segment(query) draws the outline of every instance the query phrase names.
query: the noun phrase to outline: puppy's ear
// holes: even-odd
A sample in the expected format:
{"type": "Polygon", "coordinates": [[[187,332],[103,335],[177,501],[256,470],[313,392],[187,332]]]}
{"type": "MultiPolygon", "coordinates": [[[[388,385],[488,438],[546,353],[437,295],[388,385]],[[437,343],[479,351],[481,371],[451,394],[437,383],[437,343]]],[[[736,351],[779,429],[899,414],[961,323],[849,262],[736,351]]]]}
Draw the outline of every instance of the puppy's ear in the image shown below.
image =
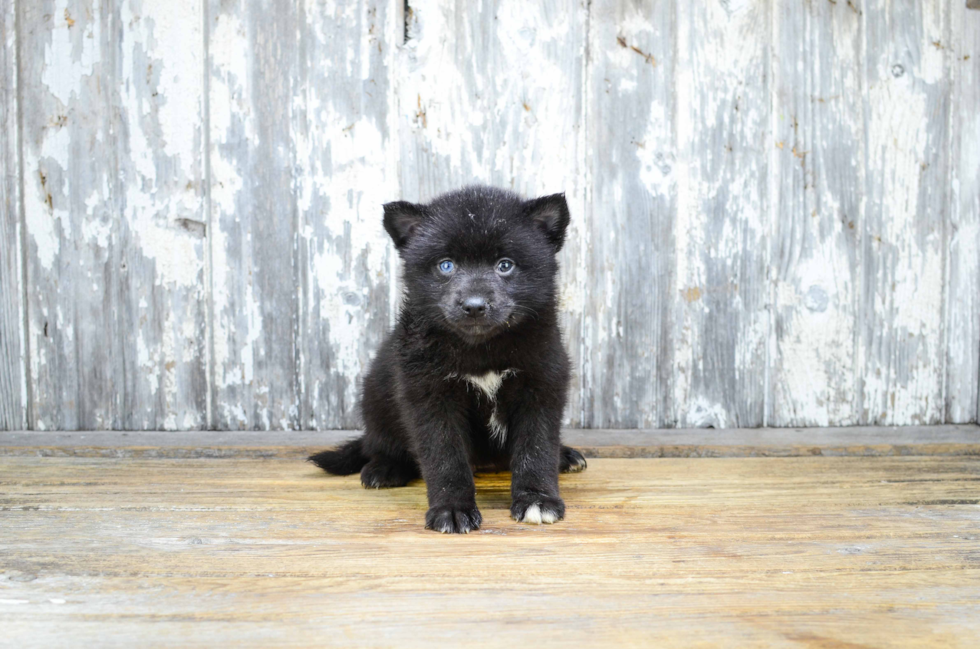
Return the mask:
{"type": "Polygon", "coordinates": [[[384,227],[398,250],[404,249],[427,214],[424,206],[403,201],[397,201],[384,204],[384,227]]]}
{"type": "Polygon", "coordinates": [[[554,247],[556,252],[562,248],[564,242],[566,230],[570,219],[569,211],[564,193],[559,193],[526,201],[524,205],[525,214],[534,221],[537,226],[543,231],[554,247]]]}

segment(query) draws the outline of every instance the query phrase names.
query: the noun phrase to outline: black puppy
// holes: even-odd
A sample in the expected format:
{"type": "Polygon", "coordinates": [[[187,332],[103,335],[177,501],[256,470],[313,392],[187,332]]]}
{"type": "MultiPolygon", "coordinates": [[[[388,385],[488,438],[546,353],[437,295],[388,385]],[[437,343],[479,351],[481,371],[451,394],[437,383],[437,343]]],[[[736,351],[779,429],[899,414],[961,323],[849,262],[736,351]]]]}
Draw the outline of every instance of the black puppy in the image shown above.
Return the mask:
{"type": "Polygon", "coordinates": [[[470,187],[441,196],[427,205],[397,202],[384,205],[384,225],[404,262],[405,297],[397,324],[377,354],[364,381],[362,404],[365,434],[335,450],[319,453],[309,459],[331,474],[345,475],[360,471],[364,487],[400,487],[421,475],[426,481],[429,506],[425,527],[442,532],[463,533],[479,528],[482,518],[475,501],[473,469],[512,470],[512,517],[526,523],[553,523],[563,518],[565,510],[558,488],[558,471],[580,471],[587,466],[580,452],[561,445],[559,427],[567,394],[569,363],[557,321],[557,253],[563,245],[570,214],[563,193],[526,201],[511,192],[488,187],[470,187]]]}

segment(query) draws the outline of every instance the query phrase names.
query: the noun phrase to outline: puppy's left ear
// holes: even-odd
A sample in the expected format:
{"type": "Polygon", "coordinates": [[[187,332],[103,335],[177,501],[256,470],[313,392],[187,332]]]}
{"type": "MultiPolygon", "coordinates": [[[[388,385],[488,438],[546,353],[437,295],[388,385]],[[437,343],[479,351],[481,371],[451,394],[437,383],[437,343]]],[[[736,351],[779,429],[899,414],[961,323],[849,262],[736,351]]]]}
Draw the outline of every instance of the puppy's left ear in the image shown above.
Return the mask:
{"type": "Polygon", "coordinates": [[[525,213],[545,234],[554,247],[556,252],[562,248],[564,242],[566,230],[570,219],[569,211],[564,193],[559,193],[530,200],[524,203],[525,213]]]}
{"type": "Polygon", "coordinates": [[[396,249],[401,250],[406,246],[419,226],[426,217],[427,213],[424,206],[404,201],[389,202],[383,205],[384,213],[383,223],[387,232],[394,242],[396,249]]]}

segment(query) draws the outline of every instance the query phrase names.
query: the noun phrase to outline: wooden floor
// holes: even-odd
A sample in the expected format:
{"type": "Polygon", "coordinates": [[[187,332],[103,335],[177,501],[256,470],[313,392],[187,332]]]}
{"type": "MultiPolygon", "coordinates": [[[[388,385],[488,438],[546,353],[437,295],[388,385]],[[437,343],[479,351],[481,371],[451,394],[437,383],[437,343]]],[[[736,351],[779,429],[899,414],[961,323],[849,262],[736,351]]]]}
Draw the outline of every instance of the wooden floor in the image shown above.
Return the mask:
{"type": "Polygon", "coordinates": [[[20,453],[0,457],[0,646],[328,646],[429,647],[439,644],[524,647],[654,646],[789,647],[979,647],[980,639],[980,460],[977,456],[592,459],[586,473],[561,477],[568,519],[553,526],[518,525],[509,518],[508,474],[479,476],[477,483],[484,528],[465,537],[423,531],[424,485],[386,491],[365,491],[355,478],[330,478],[295,457],[196,459],[129,457],[49,457],[20,453]]]}

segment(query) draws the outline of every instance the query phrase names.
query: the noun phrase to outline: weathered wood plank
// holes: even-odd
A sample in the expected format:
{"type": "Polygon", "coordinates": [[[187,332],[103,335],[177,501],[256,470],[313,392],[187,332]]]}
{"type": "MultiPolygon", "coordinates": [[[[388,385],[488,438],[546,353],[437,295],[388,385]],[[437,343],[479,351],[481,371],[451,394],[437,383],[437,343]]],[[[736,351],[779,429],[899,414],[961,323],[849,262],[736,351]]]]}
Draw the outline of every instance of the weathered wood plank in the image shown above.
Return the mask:
{"type": "Polygon", "coordinates": [[[405,200],[422,200],[470,182],[481,181],[532,194],[565,189],[571,201],[575,195],[567,185],[576,181],[579,170],[578,134],[581,124],[581,88],[586,16],[576,4],[564,2],[522,3],[509,0],[490,2],[476,13],[470,3],[454,0],[411,2],[408,38],[404,46],[398,85],[402,164],[400,172],[405,200]]]}
{"type": "Polygon", "coordinates": [[[117,419],[128,429],[198,429],[207,427],[207,292],[205,266],[207,238],[204,174],[204,54],[202,0],[186,0],[173,4],[144,1],[115,3],[114,45],[122,54],[115,64],[118,89],[112,105],[116,163],[115,205],[120,220],[110,239],[120,274],[114,281],[111,309],[116,310],[114,335],[122,338],[114,389],[122,392],[117,419]]]}
{"type": "Polygon", "coordinates": [[[114,402],[112,384],[114,366],[106,358],[118,358],[118,341],[113,340],[111,278],[118,270],[107,258],[113,224],[111,188],[116,184],[112,166],[111,105],[108,94],[113,90],[110,10],[98,2],[80,14],[64,2],[19,3],[23,57],[21,83],[23,103],[34,108],[23,115],[24,212],[28,240],[27,259],[30,365],[34,400],[31,407],[37,429],[112,428],[119,405],[114,402]]]}
{"type": "Polygon", "coordinates": [[[301,427],[318,429],[358,426],[358,386],[392,319],[393,253],[382,225],[382,202],[398,198],[398,178],[394,172],[397,144],[389,131],[389,101],[394,91],[389,73],[395,57],[395,37],[400,41],[403,24],[395,25],[392,4],[386,0],[346,0],[331,4],[306,0],[299,4],[297,51],[299,58],[292,105],[292,128],[299,218],[298,263],[302,294],[301,345],[299,352],[301,427]]]}
{"type": "Polygon", "coordinates": [[[28,404],[24,342],[24,325],[22,240],[19,165],[20,156],[17,81],[18,64],[17,56],[16,4],[13,0],[0,0],[0,111],[0,431],[27,427],[28,404]]]}
{"type": "Polygon", "coordinates": [[[24,116],[25,212],[28,236],[28,294],[34,424],[40,429],[111,428],[195,428],[204,424],[204,271],[202,177],[202,109],[200,5],[194,1],[175,7],[116,2],[20,2],[23,49],[23,104],[33,106],[24,116]]]}
{"type": "Polygon", "coordinates": [[[528,3],[517,0],[488,0],[477,10],[465,0],[430,0],[410,2],[408,38],[400,54],[397,81],[401,194],[406,201],[427,200],[444,191],[479,181],[512,189],[529,197],[565,191],[573,219],[560,261],[562,266],[561,295],[565,336],[576,368],[566,420],[574,425],[581,423],[585,397],[580,387],[581,320],[584,304],[582,268],[584,256],[585,202],[583,172],[583,74],[587,16],[584,3],[555,1],[528,3]]]}
{"type": "Polygon", "coordinates": [[[674,375],[672,329],[675,283],[674,230],[677,220],[677,151],[674,98],[676,29],[673,20],[675,3],[602,0],[590,4],[588,86],[588,170],[592,188],[587,205],[583,262],[585,267],[583,379],[584,426],[624,427],[656,427],[676,424],[670,402],[674,375]]]}
{"type": "Polygon", "coordinates": [[[576,368],[566,425],[638,427],[968,422],[980,417],[980,51],[980,15],[955,0],[871,0],[796,4],[782,0],[747,0],[702,4],[610,1],[534,3],[431,0],[403,4],[384,1],[191,0],[171,6],[137,0],[3,0],[3,19],[0,286],[0,427],[77,428],[327,428],[356,426],[357,385],[395,310],[397,262],[379,226],[380,203],[398,197],[419,201],[474,180],[508,186],[530,195],[565,189],[573,211],[572,231],[562,256],[562,319],[576,368]],[[12,24],[22,23],[23,188],[18,178],[17,43],[12,24]],[[403,10],[408,12],[408,42],[399,48],[403,10]]]}
{"type": "Polygon", "coordinates": [[[294,100],[302,94],[297,86],[298,59],[298,6],[289,0],[208,0],[210,163],[211,235],[213,368],[213,426],[223,429],[288,429],[300,427],[300,352],[302,348],[300,272],[297,257],[299,219],[294,168],[297,163],[293,146],[294,100]]]}
{"type": "Polygon", "coordinates": [[[750,427],[763,425],[769,324],[767,280],[767,230],[770,214],[768,192],[768,160],[772,144],[769,124],[770,6],[768,0],[744,0],[740,2],[677,3],[675,83],[676,109],[674,128],[677,145],[677,220],[673,227],[675,278],[669,300],[673,303],[670,340],[673,347],[671,414],[666,424],[679,426],[750,427]]]}
{"type": "MultiPolygon", "coordinates": [[[[663,457],[780,457],[813,456],[980,455],[980,427],[970,424],[918,427],[891,427],[716,429],[633,429],[623,430],[575,429],[562,431],[563,442],[581,450],[588,457],[658,458],[663,457]]],[[[338,445],[361,434],[353,429],[312,432],[289,431],[276,434],[265,431],[196,432],[131,432],[109,431],[51,432],[30,431],[0,432],[0,456],[182,458],[288,457],[302,459],[323,448],[338,445]]]]}
{"type": "Polygon", "coordinates": [[[952,423],[980,421],[980,290],[980,11],[967,11],[962,3],[953,1],[951,5],[950,36],[946,44],[946,73],[952,86],[950,133],[949,225],[945,235],[949,269],[946,298],[945,331],[947,348],[945,421],[952,423]]]}
{"type": "Polygon", "coordinates": [[[127,645],[148,637],[150,644],[192,646],[336,645],[341,646],[524,645],[532,635],[537,646],[676,646],[973,647],[980,632],[980,575],[975,558],[980,511],[975,504],[980,465],[975,458],[845,458],[594,460],[585,473],[561,477],[567,520],[553,526],[523,526],[509,519],[509,474],[478,476],[477,499],[485,519],[480,532],[452,538],[422,530],[426,494],[420,481],[403,489],[364,491],[356,477],[333,478],[294,460],[122,460],[83,458],[0,458],[3,524],[0,529],[0,617],[5,639],[15,646],[127,645]]]}
{"type": "Polygon", "coordinates": [[[774,152],[771,260],[773,291],[773,326],[770,336],[770,396],[767,424],[777,426],[853,425],[859,422],[858,311],[861,282],[861,235],[864,188],[864,113],[861,47],[862,17],[853,4],[824,2],[805,3],[778,0],[774,6],[774,140],[768,144],[774,152]]]}
{"type": "Polygon", "coordinates": [[[862,382],[860,396],[861,422],[873,424],[909,423],[924,424],[943,422],[945,405],[943,391],[946,348],[943,327],[943,287],[945,236],[947,228],[949,83],[945,76],[944,45],[949,17],[948,3],[928,0],[864,0],[854,10],[864,12],[864,77],[866,136],[865,209],[861,232],[862,283],[859,357],[862,382]]]}

